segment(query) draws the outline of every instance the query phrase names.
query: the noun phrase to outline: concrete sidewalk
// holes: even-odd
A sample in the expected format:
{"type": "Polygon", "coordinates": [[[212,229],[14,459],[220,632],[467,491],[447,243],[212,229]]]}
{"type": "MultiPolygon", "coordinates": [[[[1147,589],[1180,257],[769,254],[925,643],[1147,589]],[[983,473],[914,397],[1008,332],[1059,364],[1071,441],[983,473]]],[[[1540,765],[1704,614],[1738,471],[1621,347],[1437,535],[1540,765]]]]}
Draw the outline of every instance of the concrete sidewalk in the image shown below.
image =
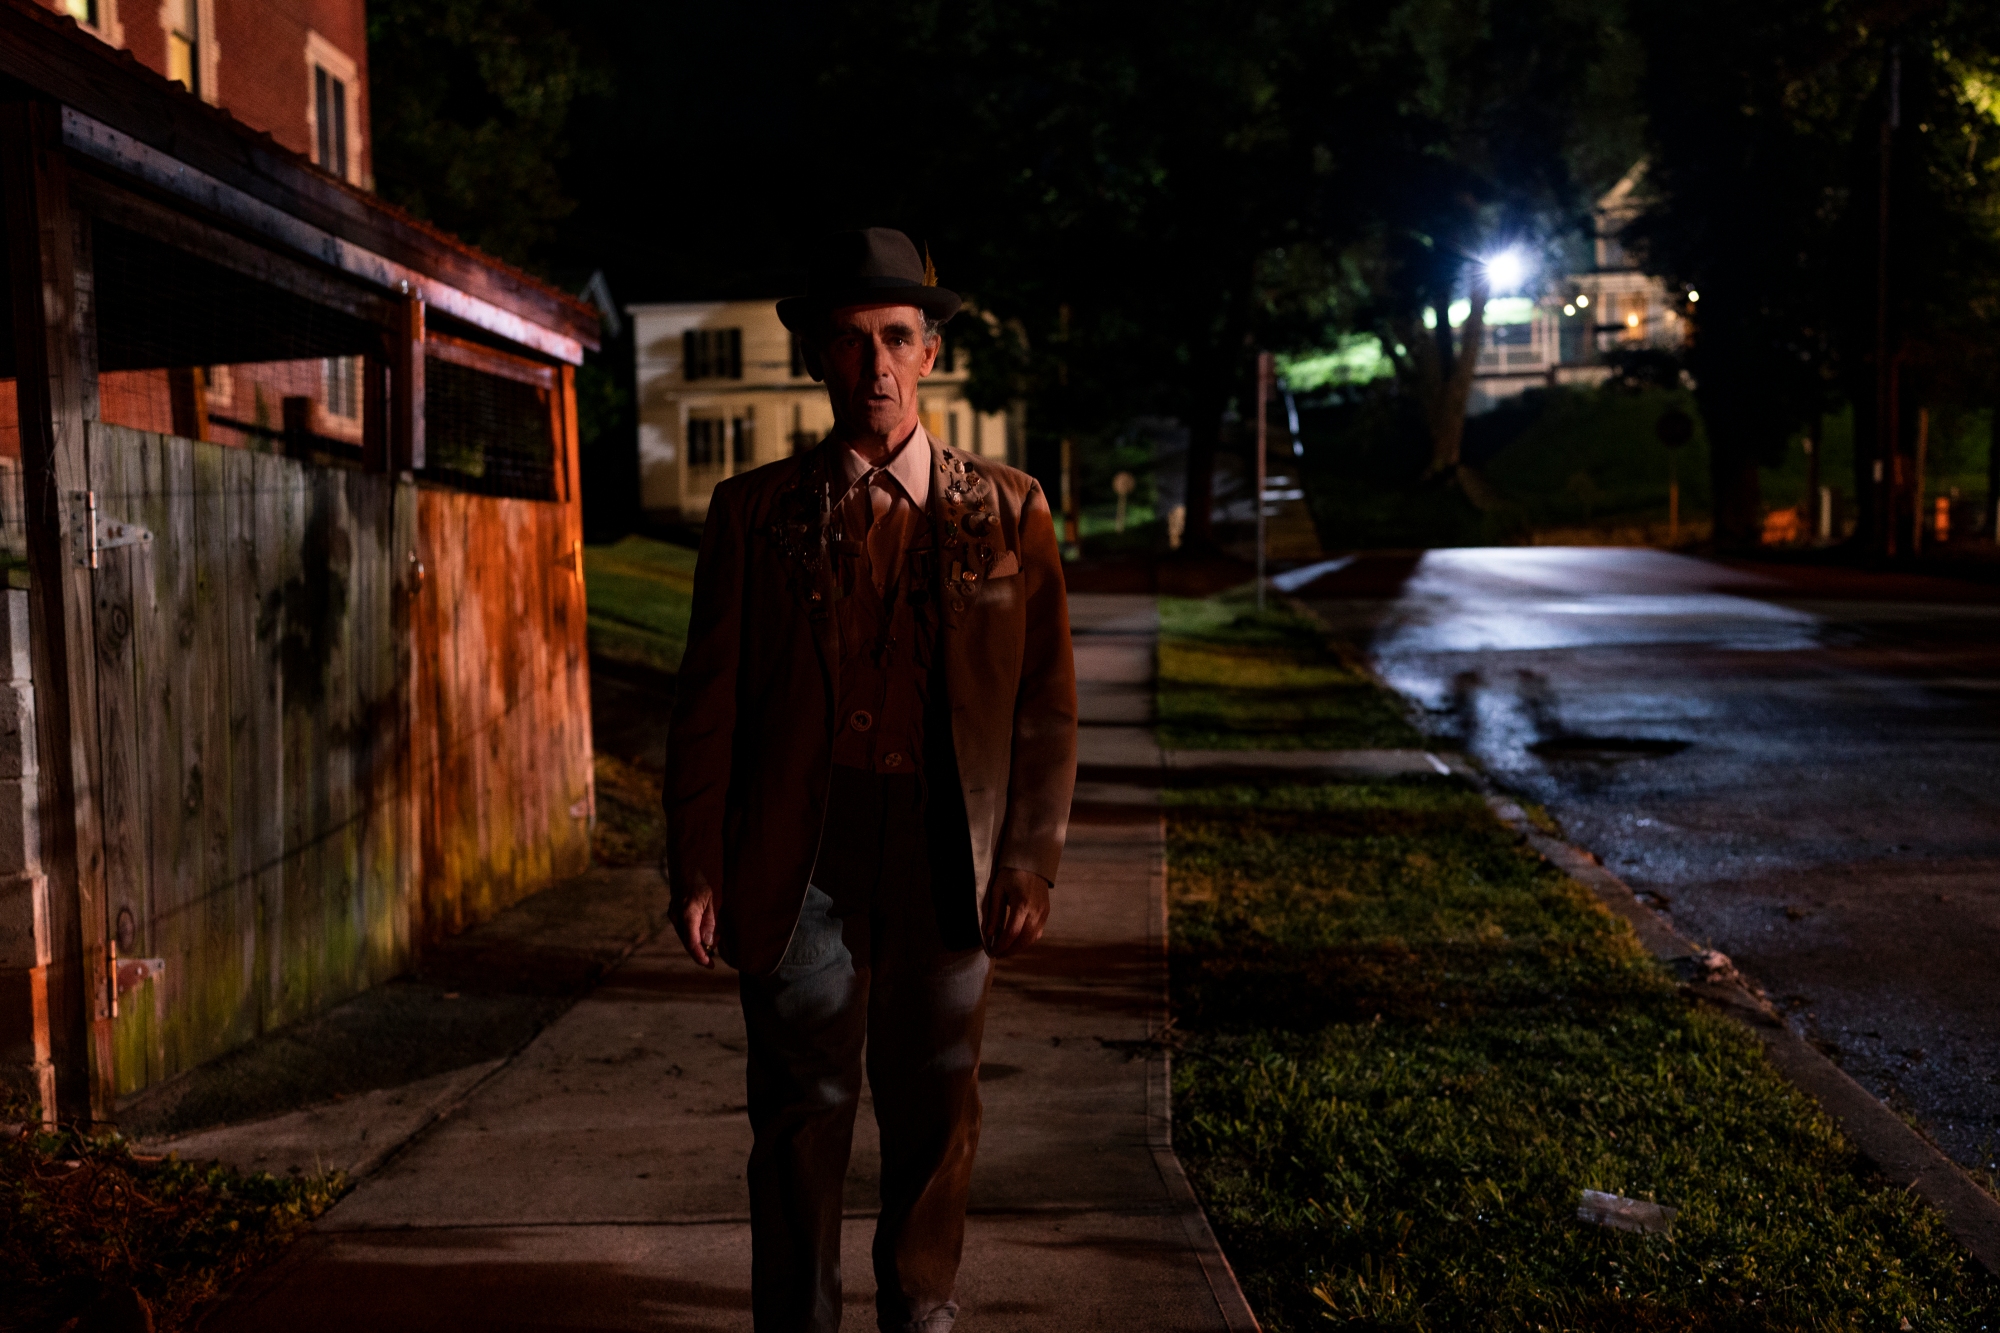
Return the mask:
{"type": "MultiPolygon", "coordinates": [[[[455,1105],[366,1178],[282,1263],[237,1294],[205,1327],[230,1330],[714,1330],[747,1328],[749,1255],[742,1172],[750,1143],[743,1102],[743,1034],[733,975],[696,970],[669,935],[644,947],[511,1060],[468,1075],[455,1105]]],[[[1129,770],[1162,763],[1150,731],[1156,614],[1150,597],[1075,596],[1086,766],[1049,936],[1031,953],[998,967],[982,1072],[987,1112],[959,1294],[962,1328],[984,1333],[1034,1329],[1244,1330],[1256,1327],[1168,1146],[1167,1053],[1155,1040],[1165,1018],[1163,830],[1154,783],[1118,781],[1129,770]]],[[[872,1281],[867,1260],[878,1159],[871,1113],[858,1125],[846,1237],[849,1328],[872,1326],[872,1281]]]]}

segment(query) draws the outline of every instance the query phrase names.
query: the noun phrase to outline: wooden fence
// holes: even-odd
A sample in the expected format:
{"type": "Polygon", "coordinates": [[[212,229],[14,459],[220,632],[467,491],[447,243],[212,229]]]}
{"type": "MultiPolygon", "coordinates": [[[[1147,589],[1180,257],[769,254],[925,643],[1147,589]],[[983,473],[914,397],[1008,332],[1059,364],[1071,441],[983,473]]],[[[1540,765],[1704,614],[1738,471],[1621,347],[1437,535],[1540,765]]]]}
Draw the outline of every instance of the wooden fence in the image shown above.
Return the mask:
{"type": "Polygon", "coordinates": [[[409,481],[92,422],[89,455],[99,510],[150,530],[151,541],[104,552],[95,576],[98,710],[108,916],[115,945],[145,979],[121,993],[112,1031],[116,1092],[122,1097],[407,969],[421,940],[458,931],[587,863],[591,789],[582,587],[574,566],[575,506],[422,489],[409,481]]]}
{"type": "Polygon", "coordinates": [[[434,941],[475,923],[559,877],[579,873],[589,865],[589,827],[595,815],[580,517],[577,506],[505,500],[425,487],[418,496],[419,548],[427,582],[416,604],[415,752],[420,782],[416,802],[423,871],[421,938],[434,941]]]}
{"type": "Polygon", "coordinates": [[[32,4],[0,0],[0,299],[0,557],[10,557],[7,627],[26,619],[30,681],[11,628],[0,698],[0,1080],[25,1083],[52,1117],[113,1119],[121,1098],[408,968],[426,940],[464,927],[587,863],[592,798],[573,371],[597,340],[597,312],[346,185],[32,4]]]}

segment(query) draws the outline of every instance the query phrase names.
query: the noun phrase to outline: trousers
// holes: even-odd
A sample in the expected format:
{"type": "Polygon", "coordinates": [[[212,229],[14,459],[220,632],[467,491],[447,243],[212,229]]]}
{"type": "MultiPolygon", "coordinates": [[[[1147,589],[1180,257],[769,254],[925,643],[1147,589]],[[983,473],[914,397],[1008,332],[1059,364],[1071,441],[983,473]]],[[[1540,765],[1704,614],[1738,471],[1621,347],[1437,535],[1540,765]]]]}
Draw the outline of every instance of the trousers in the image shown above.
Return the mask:
{"type": "Polygon", "coordinates": [[[872,1250],[878,1328],[886,1333],[945,1333],[958,1315],[953,1293],[962,1252],[966,1203],[981,1123],[978,1068],[992,964],[982,949],[946,949],[922,859],[892,854],[871,858],[855,846],[898,846],[921,833],[921,814],[889,803],[835,799],[847,827],[838,897],[812,884],[787,953],[773,974],[739,980],[748,1040],[748,1098],[754,1141],[748,1172],[752,1233],[752,1304],[756,1333],[836,1333],[842,1316],[841,1243],[843,1191],[865,1069],[881,1139],[880,1208],[872,1250]],[[857,816],[882,820],[879,839],[854,837],[857,816]]]}

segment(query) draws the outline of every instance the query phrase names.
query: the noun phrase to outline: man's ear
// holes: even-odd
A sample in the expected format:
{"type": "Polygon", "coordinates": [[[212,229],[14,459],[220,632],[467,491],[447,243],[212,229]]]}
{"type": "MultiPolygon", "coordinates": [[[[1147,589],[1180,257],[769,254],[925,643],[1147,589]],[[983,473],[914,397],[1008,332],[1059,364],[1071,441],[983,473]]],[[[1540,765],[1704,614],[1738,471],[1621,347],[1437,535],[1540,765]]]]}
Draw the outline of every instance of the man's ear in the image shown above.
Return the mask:
{"type": "Polygon", "coordinates": [[[801,360],[811,379],[815,382],[823,382],[823,365],[820,346],[817,341],[801,338],[800,343],[801,360]]]}

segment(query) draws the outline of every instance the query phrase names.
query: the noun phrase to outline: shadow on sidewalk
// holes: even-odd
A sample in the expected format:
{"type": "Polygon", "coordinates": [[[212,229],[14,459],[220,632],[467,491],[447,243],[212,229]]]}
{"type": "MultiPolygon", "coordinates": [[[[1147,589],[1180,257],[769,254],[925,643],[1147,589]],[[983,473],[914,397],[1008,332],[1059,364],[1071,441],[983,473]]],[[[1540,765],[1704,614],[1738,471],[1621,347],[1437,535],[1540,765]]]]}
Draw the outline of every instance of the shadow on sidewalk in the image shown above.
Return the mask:
{"type": "MultiPolygon", "coordinates": [[[[382,1089],[396,1088],[498,1059],[516,1051],[574,1003],[632,948],[664,927],[667,892],[651,855],[636,865],[596,865],[582,876],[548,887],[456,937],[425,948],[414,970],[311,1018],[264,1035],[186,1073],[134,1095],[119,1110],[120,1129],[137,1138],[158,1139],[220,1125],[257,1120],[382,1089]]],[[[600,816],[615,820],[656,813],[626,810],[618,802],[657,802],[672,678],[609,668],[593,682],[593,731],[599,753],[629,765],[617,786],[600,781],[600,816]]]]}

